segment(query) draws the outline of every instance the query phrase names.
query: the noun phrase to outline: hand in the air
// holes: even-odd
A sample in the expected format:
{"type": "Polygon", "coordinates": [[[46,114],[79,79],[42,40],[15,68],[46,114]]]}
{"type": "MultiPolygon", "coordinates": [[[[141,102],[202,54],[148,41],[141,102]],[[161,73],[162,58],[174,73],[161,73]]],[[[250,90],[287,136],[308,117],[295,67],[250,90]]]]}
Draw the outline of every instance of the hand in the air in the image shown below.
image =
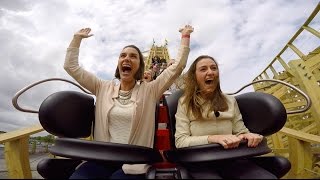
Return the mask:
{"type": "Polygon", "coordinates": [[[190,25],[185,25],[184,27],[179,29],[179,32],[183,35],[190,35],[194,30],[194,28],[190,25]]]}
{"type": "Polygon", "coordinates": [[[93,34],[89,34],[91,30],[90,28],[84,28],[80,30],[74,34],[75,37],[86,38],[93,36],[93,34]]]}

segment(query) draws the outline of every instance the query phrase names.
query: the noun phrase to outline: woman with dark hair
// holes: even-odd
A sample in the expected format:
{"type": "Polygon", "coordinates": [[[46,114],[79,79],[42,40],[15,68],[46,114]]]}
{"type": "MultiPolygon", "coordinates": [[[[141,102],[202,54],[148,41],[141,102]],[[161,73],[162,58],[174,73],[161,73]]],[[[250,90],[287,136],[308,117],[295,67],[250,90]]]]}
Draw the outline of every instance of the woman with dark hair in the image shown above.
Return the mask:
{"type": "MultiPolygon", "coordinates": [[[[155,109],[157,101],[172,83],[182,72],[185,67],[189,53],[190,35],[193,31],[193,26],[187,25],[179,30],[182,34],[180,48],[178,52],[178,61],[165,71],[155,80],[148,83],[141,81],[144,73],[144,63],[142,53],[136,46],[132,45],[124,47],[120,53],[116,70],[115,77],[119,79],[120,83],[110,80],[103,80],[79,66],[78,60],[79,52],[79,48],[82,40],[92,36],[90,28],[82,29],[75,33],[67,51],[64,67],[67,72],[82,86],[90,91],[96,98],[95,118],[94,129],[94,140],[99,141],[128,144],[143,146],[152,148],[154,143],[155,123],[155,109]]],[[[128,164],[111,166],[107,166],[93,162],[86,162],[79,167],[70,178],[123,178],[127,179],[132,178],[142,179],[150,165],[143,164],[128,164]]]]}
{"type": "MultiPolygon", "coordinates": [[[[177,148],[208,144],[213,143],[218,143],[226,149],[238,147],[241,140],[247,140],[248,147],[256,147],[262,140],[264,136],[254,133],[250,133],[244,124],[237,102],[233,96],[227,95],[222,92],[220,86],[219,70],[218,65],[214,58],[206,55],[201,55],[191,65],[184,78],[184,93],[179,100],[176,116],[176,124],[175,143],[177,148]]],[[[271,179],[276,177],[261,167],[246,159],[236,159],[238,160],[227,161],[197,165],[197,170],[206,171],[215,172],[213,178],[262,178],[271,179]]],[[[192,167],[186,167],[191,171],[196,168],[192,167]]]]}

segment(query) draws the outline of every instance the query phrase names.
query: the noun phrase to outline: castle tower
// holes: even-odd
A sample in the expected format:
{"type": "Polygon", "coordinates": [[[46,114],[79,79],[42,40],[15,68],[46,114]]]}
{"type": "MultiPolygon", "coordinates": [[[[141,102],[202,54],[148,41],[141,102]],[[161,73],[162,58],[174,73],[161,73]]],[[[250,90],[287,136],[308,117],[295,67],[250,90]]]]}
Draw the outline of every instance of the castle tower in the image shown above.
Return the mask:
{"type": "Polygon", "coordinates": [[[170,56],[167,47],[167,40],[165,40],[165,44],[160,46],[155,45],[155,41],[153,41],[153,43],[150,49],[151,50],[145,51],[143,52],[145,61],[145,70],[150,69],[151,65],[156,61],[158,63],[169,62],[170,58],[170,56]]]}

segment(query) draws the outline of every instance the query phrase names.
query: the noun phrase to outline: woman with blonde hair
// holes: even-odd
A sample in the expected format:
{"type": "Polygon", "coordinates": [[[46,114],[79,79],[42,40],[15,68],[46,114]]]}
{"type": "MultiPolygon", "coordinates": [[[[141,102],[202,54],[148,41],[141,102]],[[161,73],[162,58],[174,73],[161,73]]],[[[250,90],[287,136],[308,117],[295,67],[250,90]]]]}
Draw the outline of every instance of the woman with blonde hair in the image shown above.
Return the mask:
{"type": "MultiPolygon", "coordinates": [[[[244,124],[238,105],[234,97],[223,93],[220,87],[220,78],[218,65],[213,57],[206,55],[201,55],[194,61],[185,75],[184,81],[184,93],[179,100],[176,116],[176,121],[175,144],[177,148],[201,145],[213,143],[217,143],[221,145],[226,149],[238,147],[241,140],[247,140],[248,147],[256,147],[262,141],[263,136],[249,131],[244,124]]],[[[276,177],[261,167],[246,159],[236,159],[236,160],[202,164],[191,165],[186,168],[191,171],[195,169],[208,172],[208,170],[214,174],[214,178],[237,178],[246,179],[257,178],[275,179],[276,177]]],[[[197,172],[192,174],[197,176],[197,172]]]]}

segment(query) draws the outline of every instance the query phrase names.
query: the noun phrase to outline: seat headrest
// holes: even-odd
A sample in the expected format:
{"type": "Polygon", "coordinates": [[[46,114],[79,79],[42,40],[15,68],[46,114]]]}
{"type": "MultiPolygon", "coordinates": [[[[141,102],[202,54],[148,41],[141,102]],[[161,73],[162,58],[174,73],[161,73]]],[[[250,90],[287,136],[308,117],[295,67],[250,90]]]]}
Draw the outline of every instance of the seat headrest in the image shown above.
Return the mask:
{"type": "Polygon", "coordinates": [[[91,132],[92,123],[94,120],[94,98],[86,94],[74,91],[61,91],[52,94],[45,99],[40,106],[39,111],[39,119],[41,124],[46,131],[54,135],[62,137],[66,137],[77,138],[86,137],[90,136],[91,132]]]}
{"type": "Polygon", "coordinates": [[[284,106],[279,99],[278,99],[273,95],[261,92],[250,92],[239,95],[235,96],[236,99],[245,124],[248,129],[252,132],[261,134],[265,136],[270,135],[279,131],[284,125],[287,119],[287,115],[286,110],[284,106]]]}

